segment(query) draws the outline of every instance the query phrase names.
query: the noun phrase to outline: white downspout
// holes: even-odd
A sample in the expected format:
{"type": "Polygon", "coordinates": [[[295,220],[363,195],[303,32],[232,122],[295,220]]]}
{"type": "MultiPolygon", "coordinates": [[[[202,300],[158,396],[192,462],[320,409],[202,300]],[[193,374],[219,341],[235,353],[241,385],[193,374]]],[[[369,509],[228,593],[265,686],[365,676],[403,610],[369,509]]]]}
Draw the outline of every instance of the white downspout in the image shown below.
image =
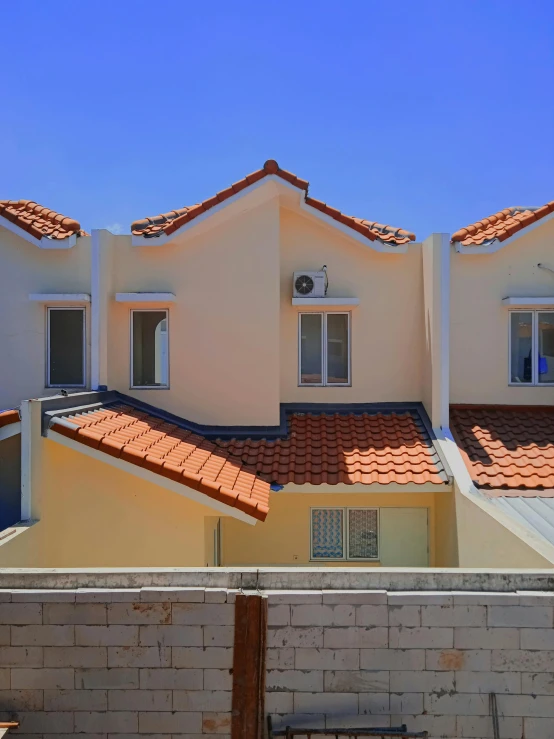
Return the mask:
{"type": "Polygon", "coordinates": [[[101,287],[100,240],[100,231],[93,228],[91,236],[91,300],[90,304],[91,316],[91,389],[97,390],[100,383],[100,294],[101,287]]]}

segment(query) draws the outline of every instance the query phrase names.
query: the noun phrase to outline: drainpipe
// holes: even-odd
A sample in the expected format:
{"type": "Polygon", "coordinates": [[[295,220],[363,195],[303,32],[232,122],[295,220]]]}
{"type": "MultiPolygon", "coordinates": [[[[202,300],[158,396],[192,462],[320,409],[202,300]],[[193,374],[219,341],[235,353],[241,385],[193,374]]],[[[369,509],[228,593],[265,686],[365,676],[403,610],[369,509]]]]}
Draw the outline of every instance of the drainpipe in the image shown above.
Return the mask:
{"type": "Polygon", "coordinates": [[[101,278],[100,241],[101,239],[100,230],[93,229],[91,237],[91,300],[90,304],[91,308],[91,390],[97,390],[100,383],[100,300],[101,278]]]}

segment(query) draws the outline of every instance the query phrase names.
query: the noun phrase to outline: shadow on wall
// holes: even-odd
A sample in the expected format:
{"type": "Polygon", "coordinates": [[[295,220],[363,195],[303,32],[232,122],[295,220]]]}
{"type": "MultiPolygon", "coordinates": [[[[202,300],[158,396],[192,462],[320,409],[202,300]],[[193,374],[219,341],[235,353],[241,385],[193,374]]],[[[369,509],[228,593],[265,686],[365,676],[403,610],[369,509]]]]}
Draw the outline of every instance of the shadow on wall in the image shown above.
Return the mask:
{"type": "Polygon", "coordinates": [[[18,522],[21,516],[21,485],[20,481],[21,471],[21,446],[20,433],[0,441],[0,531],[18,522]]]}

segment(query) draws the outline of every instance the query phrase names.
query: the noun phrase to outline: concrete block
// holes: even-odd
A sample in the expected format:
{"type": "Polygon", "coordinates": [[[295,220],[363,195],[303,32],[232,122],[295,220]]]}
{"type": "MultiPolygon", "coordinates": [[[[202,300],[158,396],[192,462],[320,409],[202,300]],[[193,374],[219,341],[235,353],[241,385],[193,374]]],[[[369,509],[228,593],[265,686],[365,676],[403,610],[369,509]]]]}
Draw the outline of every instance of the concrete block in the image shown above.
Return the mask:
{"type": "Polygon", "coordinates": [[[203,643],[205,647],[232,647],[234,644],[234,628],[233,624],[228,626],[205,626],[203,629],[203,643]]]}
{"type": "MultiPolygon", "coordinates": [[[[7,667],[13,666],[14,667],[42,667],[44,664],[44,647],[18,647],[4,646],[0,648],[0,665],[7,667]]],[[[55,665],[47,665],[50,666],[57,666],[55,665]]]]}
{"type": "Polygon", "coordinates": [[[111,669],[77,669],[75,673],[75,687],[78,689],[137,689],[139,686],[139,673],[138,669],[132,668],[115,668],[111,669]]]}
{"type": "MultiPolygon", "coordinates": [[[[273,716],[273,728],[276,730],[283,730],[286,726],[308,728],[325,728],[325,715],[321,713],[317,714],[301,714],[297,712],[284,714],[278,714],[273,716]]],[[[285,695],[283,694],[271,694],[274,695],[285,695]]]]}
{"type": "Polygon", "coordinates": [[[107,667],[115,667],[140,667],[159,668],[171,666],[171,647],[108,647],[107,667]]]}
{"type": "Polygon", "coordinates": [[[30,625],[26,626],[11,626],[11,644],[14,646],[73,646],[75,643],[75,627],[71,625],[64,626],[60,625],[55,626],[51,625],[30,625]]]}
{"type": "Polygon", "coordinates": [[[294,693],[294,713],[307,714],[347,714],[354,715],[358,714],[358,694],[336,693],[300,693],[294,693]]]}
{"type": "Polygon", "coordinates": [[[300,670],[355,670],[359,669],[359,650],[355,649],[332,649],[310,648],[297,648],[295,656],[295,669],[300,670]]]}
{"type": "Polygon", "coordinates": [[[202,739],[209,733],[217,737],[224,735],[230,736],[232,719],[232,714],[229,712],[203,712],[202,726],[203,730],[203,735],[202,739]]]}
{"type": "Polygon", "coordinates": [[[519,631],[515,628],[471,628],[462,627],[454,629],[454,646],[458,649],[517,649],[519,646],[519,631]]]}
{"type": "Polygon", "coordinates": [[[108,666],[107,659],[107,647],[44,647],[44,666],[55,668],[71,667],[80,668],[100,668],[108,666]]]}
{"type": "Polygon", "coordinates": [[[172,711],[172,690],[112,690],[108,691],[108,706],[110,711],[172,711]]]}
{"type": "Polygon", "coordinates": [[[135,625],[120,625],[100,626],[78,625],[74,627],[42,627],[45,628],[75,628],[75,642],[77,646],[138,646],[139,627],[135,625]]]}
{"type": "Polygon", "coordinates": [[[35,602],[39,603],[54,602],[75,602],[76,594],[76,590],[52,589],[43,590],[37,589],[17,589],[11,591],[11,602],[35,602]]]}
{"type": "MultiPolygon", "coordinates": [[[[6,667],[7,668],[0,668],[0,689],[2,690],[10,688],[10,669],[6,667]]],[[[12,687],[18,687],[17,685],[12,687]]],[[[39,671],[41,670],[36,670],[39,671]]]]}
{"type": "Polygon", "coordinates": [[[228,669],[204,669],[204,689],[210,691],[232,690],[233,683],[232,670],[228,669]]]}
{"type": "Polygon", "coordinates": [[[11,688],[16,689],[70,689],[74,688],[74,670],[70,668],[45,668],[39,669],[29,668],[11,668],[11,688]]]}
{"type": "Polygon", "coordinates": [[[335,670],[324,672],[324,688],[325,692],[367,693],[371,692],[382,693],[389,691],[389,671],[367,670],[335,670]]]}
{"type": "Polygon", "coordinates": [[[489,701],[489,695],[471,694],[465,694],[457,693],[452,695],[448,694],[442,694],[426,693],[424,697],[424,709],[427,713],[437,715],[452,715],[456,716],[463,715],[488,716],[490,712],[489,701]]]}
{"type": "Polygon", "coordinates": [[[328,605],[317,604],[313,605],[291,605],[291,624],[294,626],[350,626],[355,624],[355,610],[354,606],[348,605],[328,605]]]}
{"type": "Polygon", "coordinates": [[[426,650],[425,669],[430,670],[438,670],[455,671],[459,670],[476,671],[491,671],[491,650],[475,650],[426,650]]]}
{"type": "Polygon", "coordinates": [[[175,603],[171,605],[172,611],[172,624],[195,625],[206,625],[225,626],[234,624],[234,606],[230,604],[212,604],[206,603],[202,604],[192,603],[175,603]]]}
{"type": "Polygon", "coordinates": [[[460,627],[487,627],[487,610],[485,606],[471,605],[456,605],[454,606],[422,606],[422,625],[426,626],[449,627],[447,626],[460,627]]]}
{"type": "Polygon", "coordinates": [[[410,670],[421,671],[425,669],[425,650],[421,649],[360,649],[360,661],[362,669],[373,670],[410,670]]]}
{"type": "Polygon", "coordinates": [[[59,624],[64,625],[68,624],[103,625],[107,624],[106,605],[100,603],[86,604],[82,603],[78,604],[74,603],[45,603],[43,607],[43,618],[44,624],[59,624]]]}
{"type": "Polygon", "coordinates": [[[206,588],[205,593],[205,603],[214,603],[219,604],[227,602],[227,590],[219,588],[206,588]]]}
{"type": "Polygon", "coordinates": [[[553,608],[550,606],[490,606],[488,609],[488,626],[493,627],[514,627],[537,628],[552,628],[553,624],[553,608]]]}
{"type": "Polygon", "coordinates": [[[300,604],[311,605],[323,602],[323,592],[319,590],[276,591],[268,590],[263,593],[267,596],[269,605],[280,604],[300,604]]]}
{"type": "Polygon", "coordinates": [[[124,603],[111,603],[107,605],[107,610],[108,624],[123,624],[127,625],[138,624],[168,624],[172,623],[172,604],[168,603],[154,603],[140,601],[142,602],[124,603]]]}
{"type": "Polygon", "coordinates": [[[507,696],[503,695],[497,697],[498,707],[499,713],[504,716],[521,717],[531,717],[554,718],[554,696],[512,695],[507,696]]]}
{"type": "Polygon", "coordinates": [[[387,605],[387,592],[384,590],[331,590],[327,591],[323,591],[322,598],[322,603],[333,605],[341,604],[352,605],[387,605]]]}
{"type": "Polygon", "coordinates": [[[391,726],[399,726],[403,724],[407,725],[410,731],[418,732],[427,731],[430,737],[435,737],[435,739],[449,739],[456,736],[456,716],[436,716],[417,713],[419,714],[395,714],[391,715],[391,726]]]}
{"type": "Polygon", "coordinates": [[[335,628],[324,628],[324,634],[323,643],[326,648],[346,648],[350,649],[367,648],[382,648],[388,646],[389,632],[388,628],[384,627],[371,627],[355,626],[357,627],[335,628]]]}
{"type": "Polygon", "coordinates": [[[326,715],[326,728],[331,729],[345,729],[350,727],[355,728],[386,728],[390,726],[390,716],[386,715],[366,714],[361,714],[357,715],[326,715]]]}
{"type": "Polygon", "coordinates": [[[391,713],[407,713],[416,715],[423,713],[423,693],[412,692],[398,693],[391,692],[390,697],[390,709],[391,713]]]}
{"type": "MultiPolygon", "coordinates": [[[[456,690],[455,679],[455,673],[444,671],[424,671],[420,673],[413,671],[390,671],[390,692],[397,693],[452,692],[456,690]]],[[[418,713],[418,711],[413,711],[408,709],[398,710],[394,709],[394,713],[418,713]]]]}
{"type": "Polygon", "coordinates": [[[140,670],[140,689],[145,690],[170,689],[192,691],[201,691],[203,688],[203,671],[200,669],[184,669],[170,668],[154,669],[146,668],[140,670]]]}
{"type": "Polygon", "coordinates": [[[108,709],[107,694],[106,690],[47,690],[44,691],[44,710],[49,711],[105,711],[108,709]]]}
{"type": "Polygon", "coordinates": [[[521,694],[547,695],[554,695],[554,665],[553,663],[551,672],[543,673],[520,673],[522,681],[521,694]]]}
{"type": "Polygon", "coordinates": [[[232,704],[232,693],[229,691],[210,691],[202,690],[198,691],[184,690],[173,690],[173,709],[176,711],[230,712],[232,704]]]}
{"type": "Polygon", "coordinates": [[[553,671],[554,659],[554,651],[550,650],[540,651],[516,650],[492,650],[492,671],[502,671],[507,670],[523,672],[546,672],[553,671]]]}
{"type": "Polygon", "coordinates": [[[294,668],[294,660],[295,652],[294,648],[288,648],[278,649],[272,648],[274,649],[268,649],[266,655],[266,665],[267,669],[290,669],[294,668]]]}
{"type": "Polygon", "coordinates": [[[268,692],[265,697],[265,704],[266,712],[271,715],[286,713],[293,713],[293,693],[289,692],[268,692]]]}
{"type": "Polygon", "coordinates": [[[517,591],[517,595],[519,596],[519,605],[524,606],[534,606],[538,605],[547,606],[554,606],[554,593],[545,591],[517,591]]]}
{"type": "Polygon", "coordinates": [[[390,694],[388,693],[363,693],[359,695],[359,714],[372,715],[378,716],[381,719],[390,712],[390,694]]]}
{"type": "Polygon", "coordinates": [[[179,627],[171,625],[160,626],[156,625],[150,626],[140,626],[139,641],[141,647],[148,646],[163,646],[167,647],[178,646],[203,646],[203,631],[201,626],[195,626],[179,627]]]}
{"type": "Polygon", "coordinates": [[[266,676],[266,690],[269,692],[323,692],[323,672],[320,670],[300,670],[268,670],[266,676]]]}
{"type": "Polygon", "coordinates": [[[389,605],[453,605],[453,596],[451,592],[435,591],[396,591],[392,592],[388,591],[388,601],[389,605]]]}
{"type": "Polygon", "coordinates": [[[527,739],[552,739],[552,718],[534,718],[528,717],[523,719],[524,727],[524,731],[522,735],[527,739]]]}
{"type": "Polygon", "coordinates": [[[126,602],[131,602],[140,601],[141,588],[126,588],[122,589],[112,588],[84,588],[77,589],[75,599],[77,603],[95,602],[99,603],[126,602]]]}
{"type": "Polygon", "coordinates": [[[415,605],[391,605],[389,608],[389,625],[392,626],[415,627],[421,626],[421,606],[415,605]]]}
{"type": "Polygon", "coordinates": [[[522,692],[521,673],[516,672],[512,673],[506,672],[486,672],[460,671],[456,673],[456,688],[459,693],[484,693],[489,694],[493,692],[499,694],[503,693],[518,694],[522,692]]]}
{"type": "Polygon", "coordinates": [[[440,648],[445,649],[454,647],[454,628],[428,627],[416,627],[412,628],[392,627],[389,630],[389,642],[391,647],[396,648],[440,648]]]}
{"type": "Polygon", "coordinates": [[[323,647],[323,627],[302,628],[300,627],[272,627],[268,628],[267,639],[267,644],[268,648],[279,647],[323,647]]]}
{"type": "Polygon", "coordinates": [[[74,731],[74,714],[71,712],[57,712],[34,711],[28,712],[22,711],[17,713],[17,719],[20,725],[17,731],[18,734],[37,734],[41,737],[43,733],[51,733],[56,735],[63,734],[72,734],[74,731]]]}
{"type": "Polygon", "coordinates": [[[9,603],[0,603],[0,624],[5,625],[15,625],[42,624],[42,603],[9,603]]]}
{"type": "Polygon", "coordinates": [[[139,713],[139,730],[141,734],[178,734],[186,736],[192,734],[202,734],[203,730],[202,725],[202,714],[200,711],[192,712],[182,712],[174,711],[172,712],[143,712],[139,713]]]}
{"type": "Polygon", "coordinates": [[[140,600],[143,602],[156,602],[160,603],[167,602],[179,602],[200,603],[204,602],[205,594],[205,589],[201,588],[158,587],[143,587],[140,592],[140,600]]]}
{"type": "Polygon", "coordinates": [[[518,594],[514,592],[486,592],[478,591],[474,592],[468,591],[453,591],[454,605],[480,605],[484,606],[503,605],[517,606],[520,602],[518,594]]]}
{"type": "Polygon", "coordinates": [[[172,666],[175,668],[196,668],[205,669],[209,668],[226,669],[231,669],[233,665],[233,648],[188,648],[172,647],[172,666]]]}
{"type": "Polygon", "coordinates": [[[0,603],[8,602],[12,602],[12,593],[13,591],[9,589],[0,589],[0,603]]]}
{"type": "Polygon", "coordinates": [[[98,733],[103,734],[108,733],[126,734],[138,731],[138,716],[137,712],[128,711],[88,712],[81,711],[75,713],[75,733],[98,733]]]}
{"type": "Polygon", "coordinates": [[[285,626],[290,625],[291,620],[290,605],[282,604],[278,605],[268,605],[268,626],[285,626]]]}
{"type": "Polygon", "coordinates": [[[532,650],[536,649],[545,650],[554,650],[554,628],[522,628],[520,631],[520,643],[521,649],[527,649],[532,650]]]}
{"type": "MultiPolygon", "coordinates": [[[[493,739],[494,735],[492,721],[490,717],[472,716],[457,716],[457,732],[456,736],[463,738],[482,739],[493,739]]],[[[523,718],[507,718],[499,717],[499,732],[502,739],[521,739],[523,727],[523,718]]]]}
{"type": "Polygon", "coordinates": [[[10,646],[11,629],[16,627],[11,627],[7,625],[3,626],[0,626],[0,646],[10,646]]]}
{"type": "Polygon", "coordinates": [[[389,626],[389,611],[387,606],[383,605],[364,605],[356,607],[356,625],[361,626],[389,626]]]}
{"type": "Polygon", "coordinates": [[[27,711],[42,711],[44,708],[44,691],[39,689],[33,690],[28,690],[2,689],[0,692],[0,705],[2,711],[16,712],[27,711]]]}

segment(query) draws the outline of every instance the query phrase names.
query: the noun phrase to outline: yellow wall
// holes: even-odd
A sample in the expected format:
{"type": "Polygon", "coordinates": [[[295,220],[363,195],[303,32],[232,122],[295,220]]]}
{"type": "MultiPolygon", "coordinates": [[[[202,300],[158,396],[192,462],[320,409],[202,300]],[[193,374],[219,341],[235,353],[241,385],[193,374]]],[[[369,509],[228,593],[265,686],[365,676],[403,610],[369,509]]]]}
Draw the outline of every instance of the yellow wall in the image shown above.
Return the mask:
{"type": "MultiPolygon", "coordinates": [[[[330,403],[405,401],[420,401],[422,396],[422,367],[424,344],[422,264],[420,244],[410,245],[407,254],[379,253],[372,248],[349,239],[334,228],[319,223],[309,216],[281,207],[281,402],[330,403]],[[360,299],[360,305],[351,308],[352,387],[298,387],[298,313],[305,309],[291,305],[293,273],[300,270],[318,271],[323,264],[327,264],[329,280],[328,297],[354,297],[360,299]]],[[[307,310],[322,311],[317,306],[307,310]]],[[[338,307],[330,310],[350,310],[338,307]]]]}
{"type": "MultiPolygon", "coordinates": [[[[46,304],[29,301],[29,293],[90,293],[90,237],[79,237],[72,249],[42,249],[0,226],[0,314],[2,318],[0,331],[0,408],[16,407],[24,399],[52,394],[57,391],[45,388],[46,376],[46,304]]],[[[87,319],[87,384],[90,380],[90,310],[86,307],[87,319]]],[[[61,307],[66,305],[51,303],[61,307]]]]}
{"type": "Polygon", "coordinates": [[[451,252],[451,356],[450,363],[451,385],[451,403],[520,404],[552,404],[554,400],[554,387],[512,387],[508,386],[509,368],[508,338],[509,334],[509,309],[500,302],[506,297],[554,296],[554,277],[551,272],[536,267],[541,262],[553,268],[552,245],[554,241],[554,220],[543,224],[492,254],[470,255],[451,252]]]}
{"type": "MultiPolygon", "coordinates": [[[[427,507],[429,512],[429,524],[430,566],[445,566],[437,559],[436,512],[436,499],[441,496],[448,497],[451,493],[437,493],[353,494],[340,491],[335,494],[277,493],[272,495],[271,510],[264,524],[252,527],[230,518],[222,519],[222,549],[224,566],[260,565],[310,565],[323,566],[327,563],[310,561],[310,508],[331,506],[402,507],[427,507]]],[[[379,562],[337,562],[335,566],[378,566],[379,562]]]]}
{"type": "Polygon", "coordinates": [[[204,518],[213,515],[213,511],[191,500],[45,438],[39,438],[36,456],[40,458],[40,464],[34,464],[33,493],[36,505],[34,514],[40,521],[13,540],[0,547],[0,566],[57,567],[123,567],[206,566],[204,518]]]}

